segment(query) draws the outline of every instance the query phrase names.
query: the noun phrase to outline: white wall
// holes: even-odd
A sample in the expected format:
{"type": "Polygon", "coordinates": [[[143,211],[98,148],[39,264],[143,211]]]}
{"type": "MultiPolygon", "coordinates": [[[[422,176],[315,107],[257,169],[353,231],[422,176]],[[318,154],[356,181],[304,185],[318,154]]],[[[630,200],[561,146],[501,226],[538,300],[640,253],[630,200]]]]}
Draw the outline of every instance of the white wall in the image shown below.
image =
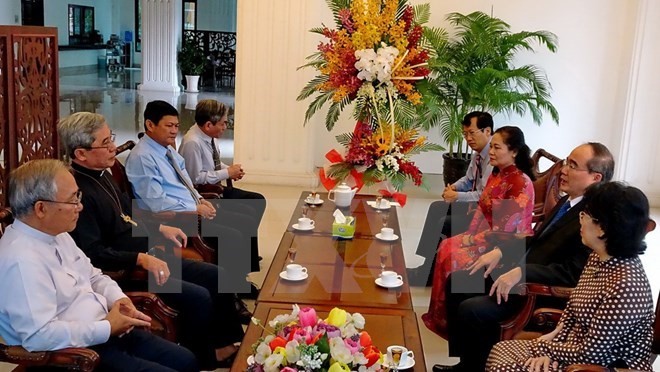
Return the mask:
{"type": "Polygon", "coordinates": [[[20,0],[2,0],[0,3],[0,25],[21,25],[21,11],[20,0]]]}
{"type": "Polygon", "coordinates": [[[231,32],[236,32],[237,5],[235,0],[197,0],[197,30],[231,32]]]}

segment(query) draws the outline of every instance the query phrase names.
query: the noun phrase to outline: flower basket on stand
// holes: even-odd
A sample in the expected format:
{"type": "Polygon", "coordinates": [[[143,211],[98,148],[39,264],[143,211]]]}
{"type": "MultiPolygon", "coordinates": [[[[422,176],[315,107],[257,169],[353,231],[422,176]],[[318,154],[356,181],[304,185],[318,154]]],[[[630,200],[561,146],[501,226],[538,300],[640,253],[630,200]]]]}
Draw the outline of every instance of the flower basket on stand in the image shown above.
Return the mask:
{"type": "Polygon", "coordinates": [[[412,155],[428,151],[441,151],[443,147],[428,142],[419,132],[420,125],[418,112],[421,108],[422,96],[415,86],[429,74],[427,66],[429,51],[424,47],[422,25],[430,18],[430,6],[425,4],[412,7],[404,0],[328,0],[335,17],[336,29],[324,27],[310,30],[329,39],[319,45],[318,52],[308,57],[309,62],[301,67],[313,67],[320,73],[306,85],[298,96],[298,100],[304,100],[316,94],[304,117],[306,123],[323,105],[330,104],[325,122],[327,130],[332,130],[342,110],[353,103],[353,115],[357,122],[354,131],[336,136],[339,143],[345,147],[344,156],[332,149],[326,156],[332,164],[320,173],[321,183],[328,188],[352,175],[357,185],[368,185],[385,180],[389,180],[396,190],[401,190],[408,179],[418,186],[423,185],[423,174],[411,159],[412,155]]]}

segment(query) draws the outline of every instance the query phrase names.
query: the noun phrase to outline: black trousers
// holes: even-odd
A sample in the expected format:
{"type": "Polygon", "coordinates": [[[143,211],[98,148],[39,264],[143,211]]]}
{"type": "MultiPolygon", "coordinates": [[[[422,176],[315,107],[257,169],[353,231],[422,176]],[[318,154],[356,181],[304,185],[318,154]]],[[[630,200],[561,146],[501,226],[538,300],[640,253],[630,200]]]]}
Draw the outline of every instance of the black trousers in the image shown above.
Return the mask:
{"type": "Polygon", "coordinates": [[[460,202],[448,203],[444,201],[434,201],[429,207],[424,226],[417,249],[415,253],[425,258],[424,263],[420,269],[425,277],[430,277],[434,271],[435,261],[439,244],[444,239],[465,232],[468,228],[476,207],[476,203],[464,202],[460,202]]]}
{"type": "Polygon", "coordinates": [[[260,270],[259,264],[258,229],[264,214],[266,206],[266,202],[265,198],[262,194],[231,187],[233,188],[225,188],[222,199],[217,200],[213,200],[217,208],[217,215],[215,221],[224,226],[236,229],[242,233],[250,247],[250,271],[256,272],[260,270]]]}
{"type": "Polygon", "coordinates": [[[96,371],[128,371],[132,372],[153,371],[174,371],[189,372],[200,371],[197,362],[192,352],[183,347],[154,335],[144,330],[136,329],[121,337],[111,337],[106,343],[89,347],[98,353],[100,357],[100,363],[96,371]]]}
{"type": "Polygon", "coordinates": [[[167,305],[179,311],[178,342],[194,353],[203,369],[215,369],[216,362],[215,349],[230,345],[243,339],[244,333],[234,304],[236,296],[232,293],[219,293],[219,279],[222,275],[223,269],[215,265],[203,262],[181,259],[172,255],[157,253],[158,257],[167,262],[171,274],[169,280],[162,286],[157,285],[154,278],[150,278],[148,290],[158,294],[167,305]]]}
{"type": "MultiPolygon", "coordinates": [[[[473,275],[469,275],[469,271],[458,271],[450,274],[446,283],[446,297],[449,346],[449,356],[460,357],[463,369],[467,371],[483,371],[491,349],[500,339],[500,323],[510,317],[522,308],[523,300],[519,295],[509,295],[508,301],[497,304],[495,297],[487,296],[494,281],[490,277],[483,279],[483,269],[473,275]]],[[[491,275],[496,278],[504,272],[495,272],[491,275]]]]}
{"type": "MultiPolygon", "coordinates": [[[[223,225],[222,220],[227,217],[230,212],[217,210],[216,216],[213,220],[201,219],[201,228],[198,215],[180,213],[169,223],[180,228],[189,236],[196,236],[200,233],[206,244],[217,252],[217,265],[223,268],[219,277],[219,289],[221,293],[250,293],[250,284],[245,280],[247,275],[251,271],[251,260],[250,241],[239,229],[223,225]],[[225,217],[220,217],[224,213],[225,217]]],[[[237,215],[231,220],[233,225],[248,224],[247,217],[237,215]]]]}

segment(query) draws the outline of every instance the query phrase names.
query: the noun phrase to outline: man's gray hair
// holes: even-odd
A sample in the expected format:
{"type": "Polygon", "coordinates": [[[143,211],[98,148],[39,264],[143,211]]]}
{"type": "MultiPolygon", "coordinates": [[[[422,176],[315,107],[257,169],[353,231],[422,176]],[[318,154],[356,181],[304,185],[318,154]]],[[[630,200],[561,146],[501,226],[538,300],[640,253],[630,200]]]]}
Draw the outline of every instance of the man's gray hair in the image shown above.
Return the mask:
{"type": "Polygon", "coordinates": [[[15,217],[20,219],[22,217],[32,213],[34,204],[40,200],[55,200],[58,189],[55,180],[56,175],[63,170],[69,171],[69,167],[64,162],[54,159],[40,159],[27,162],[11,172],[9,180],[9,187],[8,192],[9,204],[15,217]]]}
{"type": "Polygon", "coordinates": [[[93,134],[104,126],[106,119],[101,115],[96,113],[86,112],[79,112],[71,115],[60,120],[57,126],[58,135],[66,156],[68,160],[75,158],[74,151],[79,148],[86,148],[91,146],[95,139],[93,134]]]}

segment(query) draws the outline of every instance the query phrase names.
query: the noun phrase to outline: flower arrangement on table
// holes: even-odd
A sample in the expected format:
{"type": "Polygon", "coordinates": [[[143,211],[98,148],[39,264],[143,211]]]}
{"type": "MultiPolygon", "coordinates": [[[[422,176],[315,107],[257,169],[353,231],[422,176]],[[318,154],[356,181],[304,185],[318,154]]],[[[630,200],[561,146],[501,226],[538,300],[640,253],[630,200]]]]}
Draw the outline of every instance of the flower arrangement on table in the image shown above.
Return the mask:
{"type": "MultiPolygon", "coordinates": [[[[313,308],[301,308],[297,305],[293,305],[293,311],[289,314],[278,315],[268,324],[273,330],[272,334],[259,339],[252,347],[253,352],[247,372],[286,372],[309,371],[344,372],[355,371],[363,372],[382,371],[383,355],[373,344],[368,333],[360,330],[364,328],[365,318],[359,313],[351,314],[339,308],[332,309],[326,319],[320,319],[313,308]]],[[[253,323],[265,328],[258,319],[252,317],[253,323]]]]}
{"type": "Polygon", "coordinates": [[[404,0],[328,0],[337,25],[336,30],[323,27],[310,30],[325,36],[329,41],[319,43],[317,52],[306,58],[310,61],[302,67],[313,67],[320,73],[301,90],[297,100],[304,100],[316,93],[306,112],[305,123],[326,103],[330,102],[325,122],[328,131],[333,128],[341,112],[347,105],[354,103],[353,117],[358,121],[354,132],[337,136],[338,142],[346,147],[346,158],[333,150],[325,156],[333,163],[327,171],[322,170],[320,176],[325,187],[330,188],[351,174],[358,186],[389,180],[396,189],[400,190],[408,178],[418,185],[422,185],[422,173],[409,156],[423,152],[443,150],[441,146],[427,142],[425,137],[419,135],[418,111],[423,98],[416,86],[430,73],[428,68],[429,50],[423,46],[423,25],[430,17],[430,4],[411,6],[404,0]]]}

